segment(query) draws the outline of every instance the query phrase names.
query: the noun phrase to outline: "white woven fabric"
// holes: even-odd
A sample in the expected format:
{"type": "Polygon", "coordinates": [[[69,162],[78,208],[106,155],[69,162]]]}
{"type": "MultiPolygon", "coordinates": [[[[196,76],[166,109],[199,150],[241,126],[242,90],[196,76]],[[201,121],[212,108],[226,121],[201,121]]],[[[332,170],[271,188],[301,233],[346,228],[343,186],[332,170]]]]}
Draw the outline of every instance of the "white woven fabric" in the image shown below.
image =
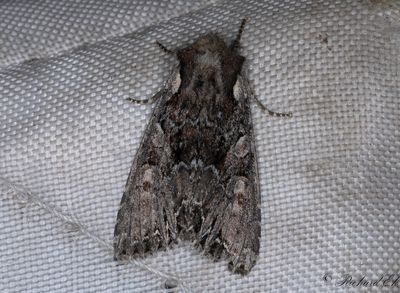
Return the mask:
{"type": "Polygon", "coordinates": [[[349,273],[357,281],[363,276],[370,281],[400,271],[400,119],[400,5],[395,1],[279,1],[145,1],[2,1],[0,8],[0,292],[165,292],[165,280],[181,282],[175,292],[362,292],[396,292],[399,288],[379,283],[366,289],[361,286],[338,286],[342,276],[349,273]],[[242,52],[246,59],[246,68],[255,92],[261,101],[273,110],[294,112],[292,119],[269,118],[256,105],[252,106],[261,187],[262,209],[261,251],[257,264],[248,276],[242,277],[228,272],[226,261],[213,262],[186,243],[135,263],[116,266],[110,246],[119,203],[130,167],[152,107],[128,104],[124,98],[146,99],[161,88],[175,61],[155,47],[155,39],[170,48],[186,46],[202,34],[212,31],[232,39],[243,16],[249,18],[242,40],[242,52]]]}

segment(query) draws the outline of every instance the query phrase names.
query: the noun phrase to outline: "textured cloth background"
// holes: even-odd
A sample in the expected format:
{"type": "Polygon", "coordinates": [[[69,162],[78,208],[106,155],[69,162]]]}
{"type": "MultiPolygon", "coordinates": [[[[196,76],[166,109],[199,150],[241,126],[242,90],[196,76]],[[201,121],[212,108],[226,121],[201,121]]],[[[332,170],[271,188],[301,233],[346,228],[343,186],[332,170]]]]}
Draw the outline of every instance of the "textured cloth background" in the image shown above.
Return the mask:
{"type": "Polygon", "coordinates": [[[164,283],[180,283],[175,292],[379,292],[399,292],[396,286],[340,286],[336,283],[347,273],[358,280],[364,275],[369,281],[400,272],[400,124],[399,120],[400,108],[400,6],[397,1],[279,1],[140,1],[52,1],[1,1],[0,9],[0,292],[166,292],[164,283]],[[256,94],[271,110],[294,112],[292,119],[272,118],[264,115],[256,105],[252,106],[258,156],[262,203],[261,251],[257,264],[248,276],[242,277],[228,272],[226,261],[214,262],[202,255],[189,243],[184,242],[169,250],[129,264],[117,265],[113,260],[111,245],[117,211],[131,164],[153,106],[132,105],[124,100],[129,97],[145,100],[159,90],[176,62],[155,46],[155,39],[170,48],[186,46],[199,36],[210,31],[218,32],[228,40],[233,38],[243,17],[249,18],[242,40],[242,53],[247,59],[245,66],[256,94]]]}

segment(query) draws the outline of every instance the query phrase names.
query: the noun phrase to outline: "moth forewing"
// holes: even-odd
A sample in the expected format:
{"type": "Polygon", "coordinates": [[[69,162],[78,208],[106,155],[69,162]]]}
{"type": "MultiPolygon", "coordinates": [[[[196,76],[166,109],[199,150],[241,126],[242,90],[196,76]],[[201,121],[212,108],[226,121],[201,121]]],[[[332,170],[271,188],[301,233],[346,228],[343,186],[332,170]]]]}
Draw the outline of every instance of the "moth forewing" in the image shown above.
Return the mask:
{"type": "Polygon", "coordinates": [[[165,87],[160,93],[157,102],[132,166],[123,195],[115,229],[114,251],[117,259],[140,256],[168,247],[180,238],[190,240],[206,254],[217,260],[222,256],[228,258],[230,270],[237,273],[247,274],[255,264],[259,252],[260,224],[261,218],[257,166],[250,107],[251,92],[245,77],[241,75],[244,58],[238,52],[240,35],[243,29],[243,22],[237,38],[231,45],[227,45],[219,36],[212,34],[201,37],[188,47],[174,51],[160,45],[165,52],[175,54],[179,61],[179,68],[172,73],[165,87]]]}

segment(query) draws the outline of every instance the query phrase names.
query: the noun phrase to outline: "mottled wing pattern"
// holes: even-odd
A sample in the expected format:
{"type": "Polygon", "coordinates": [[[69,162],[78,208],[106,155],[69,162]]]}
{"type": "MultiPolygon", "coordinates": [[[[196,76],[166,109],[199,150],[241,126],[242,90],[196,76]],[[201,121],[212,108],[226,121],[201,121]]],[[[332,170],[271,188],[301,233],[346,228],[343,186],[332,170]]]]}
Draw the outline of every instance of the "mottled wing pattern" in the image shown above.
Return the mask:
{"type": "Polygon", "coordinates": [[[216,192],[222,192],[217,188],[222,185],[224,192],[224,196],[209,196],[205,198],[203,205],[206,214],[197,238],[205,252],[213,255],[217,258],[223,253],[227,254],[229,259],[229,267],[232,271],[244,274],[248,273],[255,264],[259,251],[260,225],[261,216],[260,209],[260,196],[258,182],[258,174],[256,154],[254,143],[250,104],[251,92],[246,79],[239,75],[234,90],[234,95],[238,103],[236,116],[240,118],[235,129],[241,129],[245,134],[239,137],[231,146],[224,161],[223,165],[219,170],[220,174],[215,176],[208,176],[215,180],[219,180],[219,184],[215,184],[209,179],[204,182],[204,188],[198,188],[204,190],[206,186],[215,186],[216,192]]]}
{"type": "Polygon", "coordinates": [[[121,201],[114,233],[114,253],[116,259],[127,259],[132,256],[141,255],[166,247],[177,239],[177,228],[172,196],[173,189],[169,180],[162,175],[163,170],[170,169],[171,153],[166,136],[159,123],[160,113],[168,99],[173,95],[176,89],[178,70],[175,70],[167,82],[166,87],[156,95],[157,102],[130,171],[121,201]]]}
{"type": "Polygon", "coordinates": [[[167,84],[166,90],[162,91],[131,169],[122,199],[115,229],[114,251],[116,259],[125,259],[136,255],[140,256],[167,247],[179,237],[193,241],[207,254],[216,259],[226,255],[229,259],[229,267],[232,271],[244,274],[248,273],[254,265],[259,251],[260,225],[260,200],[256,158],[250,109],[251,91],[245,78],[239,76],[234,89],[234,96],[237,101],[232,129],[241,133],[241,135],[230,135],[234,138],[225,158],[216,166],[212,165],[206,166],[190,165],[174,160],[170,144],[170,134],[164,132],[159,122],[162,109],[176,90],[174,73],[167,84]]]}

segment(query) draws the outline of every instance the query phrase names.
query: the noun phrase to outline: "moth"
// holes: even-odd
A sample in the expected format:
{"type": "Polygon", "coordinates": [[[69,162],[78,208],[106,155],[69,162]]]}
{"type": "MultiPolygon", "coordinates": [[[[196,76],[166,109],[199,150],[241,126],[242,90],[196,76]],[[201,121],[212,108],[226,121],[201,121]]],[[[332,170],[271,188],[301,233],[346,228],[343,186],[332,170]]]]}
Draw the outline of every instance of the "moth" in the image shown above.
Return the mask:
{"type": "MultiPolygon", "coordinates": [[[[134,103],[145,103],[156,101],[156,105],[135,158],[129,174],[118,212],[114,235],[114,256],[118,260],[140,257],[171,246],[180,239],[192,241],[202,251],[216,260],[223,257],[228,259],[230,271],[246,275],[256,263],[260,245],[260,197],[256,154],[250,108],[250,100],[253,96],[247,80],[241,70],[245,58],[239,54],[240,40],[245,24],[244,18],[234,41],[228,44],[217,34],[209,34],[201,37],[188,47],[173,51],[158,43],[162,50],[177,57],[180,63],[168,80],[165,87],[151,99],[141,101],[130,99],[134,103]]],[[[271,115],[290,117],[291,113],[278,113],[270,111],[255,99],[262,109],[271,115]]]]}

